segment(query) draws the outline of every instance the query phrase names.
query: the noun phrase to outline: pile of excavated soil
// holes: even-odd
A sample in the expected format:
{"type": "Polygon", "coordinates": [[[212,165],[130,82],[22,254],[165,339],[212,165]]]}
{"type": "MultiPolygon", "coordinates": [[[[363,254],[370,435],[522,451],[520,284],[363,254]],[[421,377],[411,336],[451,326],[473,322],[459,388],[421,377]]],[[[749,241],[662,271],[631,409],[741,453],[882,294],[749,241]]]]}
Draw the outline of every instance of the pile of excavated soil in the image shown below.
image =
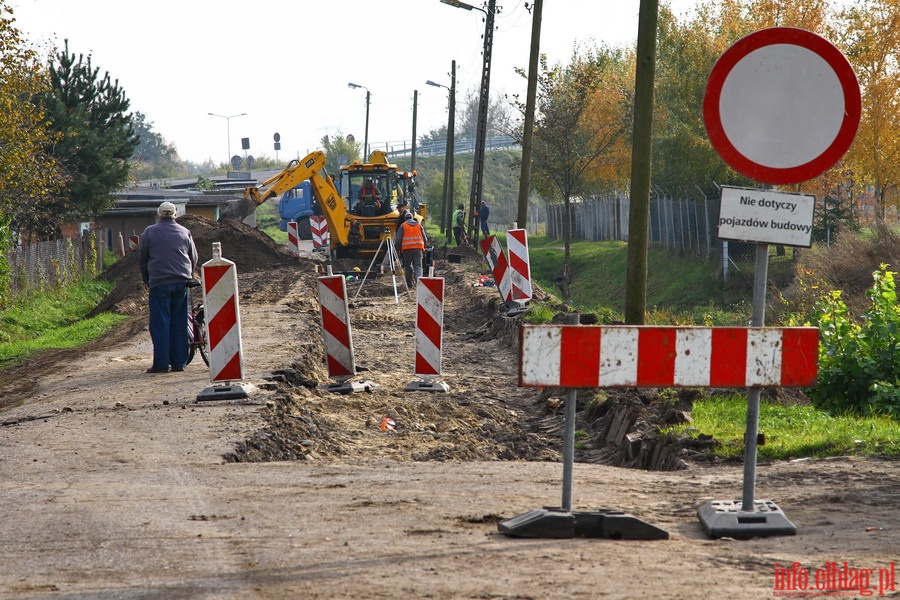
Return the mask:
{"type": "MultiPolygon", "coordinates": [[[[264,271],[271,272],[283,267],[298,265],[298,259],[287,247],[277,244],[268,236],[232,217],[227,217],[217,222],[193,215],[184,215],[176,221],[190,230],[198,252],[200,266],[212,258],[212,246],[215,241],[221,244],[222,257],[235,263],[238,274],[264,271]]],[[[138,262],[138,253],[134,251],[128,253],[103,273],[105,279],[116,282],[116,287],[96,308],[92,314],[107,312],[136,316],[146,314],[146,289],[141,280],[138,262]]]]}

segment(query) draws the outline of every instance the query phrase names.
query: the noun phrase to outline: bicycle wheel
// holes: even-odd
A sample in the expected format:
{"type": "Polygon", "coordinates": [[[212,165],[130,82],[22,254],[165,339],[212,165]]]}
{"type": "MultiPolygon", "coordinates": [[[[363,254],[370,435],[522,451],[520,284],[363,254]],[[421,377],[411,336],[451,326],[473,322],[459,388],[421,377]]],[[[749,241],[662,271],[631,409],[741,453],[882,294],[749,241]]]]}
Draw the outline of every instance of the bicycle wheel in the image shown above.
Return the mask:
{"type": "Polygon", "coordinates": [[[187,356],[185,366],[189,365],[192,361],[194,357],[196,344],[194,342],[195,337],[194,332],[194,328],[190,322],[188,325],[188,345],[187,356]]]}
{"type": "Polygon", "coordinates": [[[194,346],[199,349],[200,355],[207,367],[209,366],[208,346],[207,333],[205,325],[205,307],[201,305],[198,308],[194,323],[196,334],[194,338],[195,342],[194,346]]]}
{"type": "Polygon", "coordinates": [[[206,343],[203,339],[200,344],[197,346],[199,350],[201,357],[208,368],[209,364],[209,360],[208,353],[206,349],[206,343]]]}

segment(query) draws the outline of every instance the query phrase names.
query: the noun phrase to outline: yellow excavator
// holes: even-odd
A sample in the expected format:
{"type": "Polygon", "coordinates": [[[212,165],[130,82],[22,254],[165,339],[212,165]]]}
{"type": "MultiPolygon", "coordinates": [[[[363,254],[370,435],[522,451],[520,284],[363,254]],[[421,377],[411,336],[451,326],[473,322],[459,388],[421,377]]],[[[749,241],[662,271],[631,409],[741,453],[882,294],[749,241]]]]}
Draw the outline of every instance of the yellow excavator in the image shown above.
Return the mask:
{"type": "MultiPolygon", "coordinates": [[[[381,151],[373,152],[368,163],[355,163],[340,167],[340,191],[331,177],[325,172],[326,156],[323,151],[314,151],[301,160],[292,160],[283,171],[255,186],[245,189],[244,199],[252,201],[257,207],[269,199],[282,194],[309,180],[320,211],[327,221],[332,254],[336,258],[370,258],[383,247],[382,240],[395,231],[400,213],[408,204],[409,174],[400,172],[396,165],[387,162],[387,155],[381,151]]],[[[426,213],[425,204],[418,204],[416,218],[423,220],[426,213]]]]}

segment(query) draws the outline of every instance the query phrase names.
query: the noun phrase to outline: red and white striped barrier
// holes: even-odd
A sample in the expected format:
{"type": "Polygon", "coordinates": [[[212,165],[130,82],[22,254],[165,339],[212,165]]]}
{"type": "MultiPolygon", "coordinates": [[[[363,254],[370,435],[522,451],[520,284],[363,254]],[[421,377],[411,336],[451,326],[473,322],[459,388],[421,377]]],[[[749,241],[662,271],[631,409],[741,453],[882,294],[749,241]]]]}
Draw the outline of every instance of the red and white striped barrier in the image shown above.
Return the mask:
{"type": "Polygon", "coordinates": [[[406,391],[449,391],[447,384],[436,379],[441,374],[444,279],[439,277],[419,277],[417,285],[417,306],[415,340],[416,346],[414,374],[423,380],[410,382],[406,387],[406,391]]]}
{"type": "Polygon", "coordinates": [[[219,242],[213,242],[213,258],[201,266],[203,300],[205,307],[207,335],[209,351],[210,378],[212,382],[238,381],[243,379],[243,361],[237,275],[235,263],[221,257],[221,246],[219,242]]]}
{"type": "Polygon", "coordinates": [[[298,225],[296,221],[292,220],[287,222],[286,228],[287,234],[287,244],[292,253],[299,255],[299,240],[298,225]]]}
{"type": "Polygon", "coordinates": [[[321,319],[329,376],[337,382],[321,386],[324,390],[345,394],[376,389],[381,386],[370,381],[350,381],[356,374],[356,369],[353,348],[346,285],[343,275],[332,275],[329,266],[329,275],[318,278],[318,290],[321,319]]]}
{"type": "Polygon", "coordinates": [[[321,248],[328,248],[330,242],[330,238],[327,226],[327,219],[323,216],[310,216],[309,219],[311,229],[313,245],[314,250],[321,248]]]}
{"type": "Polygon", "coordinates": [[[137,249],[139,244],[139,236],[132,234],[128,239],[128,251],[132,251],[137,249]]]}
{"type": "Polygon", "coordinates": [[[516,300],[529,301],[532,297],[532,288],[530,276],[530,262],[528,249],[527,230],[523,229],[512,229],[507,231],[507,242],[509,257],[509,266],[511,277],[512,299],[516,300]]]}
{"type": "Polygon", "coordinates": [[[767,328],[690,327],[540,325],[522,327],[520,334],[520,366],[519,385],[525,387],[557,386],[562,387],[806,387],[815,384],[817,373],[819,329],[810,327],[767,328]]]}
{"type": "Polygon", "coordinates": [[[318,278],[318,291],[320,307],[320,311],[329,376],[340,382],[353,377],[356,373],[353,350],[346,286],[344,277],[340,275],[329,275],[318,278]]]}
{"type": "Polygon", "coordinates": [[[490,235],[479,242],[480,247],[491,270],[502,299],[505,302],[512,300],[512,287],[510,279],[510,274],[508,266],[508,262],[498,239],[495,235],[490,235]]]}

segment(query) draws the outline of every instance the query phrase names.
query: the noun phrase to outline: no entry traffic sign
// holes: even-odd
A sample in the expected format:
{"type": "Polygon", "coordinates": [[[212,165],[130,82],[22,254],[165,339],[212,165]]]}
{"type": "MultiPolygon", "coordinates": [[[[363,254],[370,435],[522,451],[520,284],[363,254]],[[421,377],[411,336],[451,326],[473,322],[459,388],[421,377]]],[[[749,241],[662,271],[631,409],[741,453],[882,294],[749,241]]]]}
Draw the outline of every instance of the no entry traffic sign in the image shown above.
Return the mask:
{"type": "Polygon", "coordinates": [[[854,71],[844,55],[827,40],[806,30],[786,27],[776,27],[755,32],[739,40],[722,55],[711,71],[703,104],[704,121],[711,144],[727,163],[737,171],[759,182],[771,184],[792,184],[814,178],[833,166],[849,148],[857,132],[861,111],[860,88],[854,71]]]}

